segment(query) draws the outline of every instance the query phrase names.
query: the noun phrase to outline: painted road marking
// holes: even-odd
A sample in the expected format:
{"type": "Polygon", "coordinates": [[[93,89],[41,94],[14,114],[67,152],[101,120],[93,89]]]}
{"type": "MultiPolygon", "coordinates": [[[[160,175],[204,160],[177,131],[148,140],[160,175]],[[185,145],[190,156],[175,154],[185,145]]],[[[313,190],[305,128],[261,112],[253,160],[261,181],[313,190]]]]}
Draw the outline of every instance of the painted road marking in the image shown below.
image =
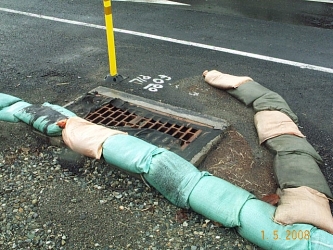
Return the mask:
{"type": "Polygon", "coordinates": [[[163,88],[163,84],[167,81],[170,81],[172,78],[166,75],[158,75],[158,77],[154,78],[150,77],[152,76],[142,75],[140,75],[128,81],[131,83],[133,83],[141,85],[144,83],[147,84],[143,89],[148,90],[152,92],[156,92],[159,90],[157,89],[163,88]]]}
{"type": "MultiPolygon", "coordinates": [[[[329,73],[333,74],[333,68],[329,68],[288,60],[273,57],[241,51],[220,47],[182,40],[166,37],[139,32],[127,30],[122,29],[114,28],[115,33],[116,32],[138,36],[153,39],[175,43],[200,48],[222,52],[237,55],[253,58],[261,60],[273,62],[297,67],[307,69],[329,73]]],[[[31,13],[19,11],[11,9],[4,8],[0,8],[0,11],[17,14],[48,20],[70,24],[100,29],[104,29],[105,31],[105,26],[98,25],[82,22],[48,16],[31,13]]]]}
{"type": "Polygon", "coordinates": [[[150,3],[159,4],[176,5],[182,5],[189,6],[191,5],[187,4],[172,1],[162,0],[112,0],[112,2],[118,1],[123,2],[133,2],[150,3]]]}
{"type": "Polygon", "coordinates": [[[326,3],[333,3],[333,0],[304,0],[307,1],[315,2],[326,3]]]}

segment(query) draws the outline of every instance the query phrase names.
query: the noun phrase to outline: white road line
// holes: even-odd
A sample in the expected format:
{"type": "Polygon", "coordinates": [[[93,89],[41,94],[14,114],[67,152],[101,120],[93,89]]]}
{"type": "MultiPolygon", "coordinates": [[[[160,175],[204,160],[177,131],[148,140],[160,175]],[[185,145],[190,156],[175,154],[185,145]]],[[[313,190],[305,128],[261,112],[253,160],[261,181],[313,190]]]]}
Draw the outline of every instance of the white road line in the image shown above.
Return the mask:
{"type": "Polygon", "coordinates": [[[304,0],[307,1],[315,2],[326,3],[333,3],[333,0],[304,0]]]}
{"type": "Polygon", "coordinates": [[[182,5],[189,6],[191,5],[187,4],[172,1],[162,0],[112,0],[112,2],[118,1],[125,2],[133,2],[150,3],[159,4],[176,5],[182,5]]]}
{"type": "MultiPolygon", "coordinates": [[[[139,32],[127,30],[122,29],[114,28],[115,33],[116,32],[138,36],[153,39],[175,43],[190,46],[207,49],[237,55],[253,58],[261,60],[273,62],[297,67],[307,69],[329,73],[333,73],[333,68],[329,68],[288,60],[257,54],[225,48],[193,42],[182,40],[166,37],[139,32]]],[[[4,8],[0,8],[0,11],[17,14],[43,19],[82,26],[100,29],[104,29],[105,31],[105,26],[98,25],[82,22],[48,16],[25,12],[4,8]]]]}

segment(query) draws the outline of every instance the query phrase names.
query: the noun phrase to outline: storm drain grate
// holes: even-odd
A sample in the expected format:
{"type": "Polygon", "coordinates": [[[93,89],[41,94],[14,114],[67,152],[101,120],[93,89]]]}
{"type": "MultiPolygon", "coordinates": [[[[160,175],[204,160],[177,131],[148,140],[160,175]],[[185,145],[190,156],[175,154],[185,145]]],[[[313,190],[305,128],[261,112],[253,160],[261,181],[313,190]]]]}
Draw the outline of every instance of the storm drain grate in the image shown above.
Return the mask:
{"type": "Polygon", "coordinates": [[[228,129],[228,125],[225,120],[196,113],[192,111],[169,105],[107,88],[101,86],[69,103],[66,107],[77,115],[95,124],[103,125],[112,129],[120,130],[156,146],[162,148],[169,150],[175,153],[197,166],[201,163],[208,153],[223,137],[224,132],[228,129]]]}
{"type": "Polygon", "coordinates": [[[85,119],[93,123],[108,126],[137,128],[138,129],[152,129],[170,135],[175,138],[180,140],[181,148],[183,150],[201,134],[203,130],[198,129],[188,126],[171,123],[163,118],[159,117],[149,118],[138,115],[133,111],[127,110],[129,109],[123,110],[120,108],[116,107],[111,103],[110,103],[92,112],[85,117],[85,119]]]}

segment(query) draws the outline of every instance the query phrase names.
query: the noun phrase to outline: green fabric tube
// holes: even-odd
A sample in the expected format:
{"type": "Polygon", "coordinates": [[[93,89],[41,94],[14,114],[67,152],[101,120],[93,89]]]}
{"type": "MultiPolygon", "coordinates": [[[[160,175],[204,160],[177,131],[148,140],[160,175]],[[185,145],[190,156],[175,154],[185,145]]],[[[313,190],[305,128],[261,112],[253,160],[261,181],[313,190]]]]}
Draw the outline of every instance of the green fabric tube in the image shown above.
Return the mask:
{"type": "Polygon", "coordinates": [[[273,166],[279,185],[282,189],[286,188],[303,186],[307,186],[312,188],[332,198],[332,194],[324,176],[321,171],[319,167],[313,157],[308,154],[302,153],[290,153],[280,152],[276,154],[273,162],[273,166]]]}
{"type": "Polygon", "coordinates": [[[0,121],[13,122],[18,122],[20,121],[14,114],[20,110],[27,107],[32,105],[23,101],[18,101],[11,105],[0,110],[0,121]]]}
{"type": "Polygon", "coordinates": [[[122,134],[118,134],[108,137],[103,144],[103,152],[102,154],[107,163],[120,168],[126,171],[133,173],[148,173],[152,159],[153,156],[162,152],[166,149],[159,148],[153,145],[135,137],[128,135],[122,134]]]}
{"type": "MultiPolygon", "coordinates": [[[[273,206],[257,199],[251,199],[245,203],[240,212],[240,218],[241,226],[237,228],[239,234],[253,243],[264,249],[274,249],[278,250],[285,249],[303,249],[301,250],[311,249],[311,242],[312,234],[318,229],[312,225],[306,224],[296,224],[284,226],[276,223],[272,220],[276,208],[273,206]]],[[[329,239],[332,243],[333,236],[329,237],[329,239]]],[[[319,230],[323,233],[325,231],[319,230]]]]}
{"type": "Polygon", "coordinates": [[[281,135],[274,138],[267,140],[264,144],[269,150],[275,154],[279,152],[292,153],[298,154],[303,153],[307,154],[313,157],[318,164],[322,164],[323,163],[322,159],[315,149],[313,147],[306,139],[307,138],[303,138],[293,135],[281,135]]]}
{"type": "MultiPolygon", "coordinates": [[[[298,118],[295,113],[291,110],[289,106],[283,98],[278,94],[272,91],[269,91],[255,100],[253,103],[253,107],[255,112],[263,111],[265,110],[269,110],[273,111],[275,110],[280,111],[284,113],[290,117],[293,121],[293,122],[297,124],[298,122],[298,118]]],[[[256,88],[251,91],[256,91],[256,88]]]]}
{"type": "Polygon", "coordinates": [[[318,250],[332,250],[333,248],[333,235],[325,231],[318,229],[316,230],[312,230],[311,235],[311,241],[310,239],[311,248],[309,249],[318,250]]]}
{"type": "Polygon", "coordinates": [[[31,105],[15,112],[14,115],[15,117],[28,124],[33,126],[34,128],[47,135],[52,136],[61,136],[62,130],[55,122],[71,117],[75,116],[77,115],[70,111],[65,108],[60,106],[47,103],[42,104],[44,105],[31,105]]]}
{"type": "Polygon", "coordinates": [[[241,208],[248,199],[255,198],[252,194],[247,191],[228,182],[220,178],[213,176],[204,176],[198,183],[195,187],[190,195],[189,199],[190,207],[196,212],[203,215],[209,219],[220,223],[226,227],[231,227],[240,226],[241,224],[239,216],[241,208]]]}
{"type": "Polygon", "coordinates": [[[170,151],[164,151],[159,154],[153,156],[148,173],[144,174],[144,178],[167,199],[176,206],[184,208],[189,208],[190,206],[188,200],[189,200],[189,196],[193,189],[197,184],[203,176],[209,175],[209,172],[201,172],[195,167],[190,163],[181,157],[174,153],[170,151]]]}
{"type": "Polygon", "coordinates": [[[20,101],[22,101],[21,99],[7,94],[1,93],[0,94],[0,110],[20,101]]]}
{"type": "Polygon", "coordinates": [[[258,83],[253,81],[249,81],[247,82],[242,84],[238,87],[234,89],[231,89],[227,90],[228,93],[236,98],[246,105],[248,106],[254,102],[257,99],[267,93],[271,91],[258,83]]]}

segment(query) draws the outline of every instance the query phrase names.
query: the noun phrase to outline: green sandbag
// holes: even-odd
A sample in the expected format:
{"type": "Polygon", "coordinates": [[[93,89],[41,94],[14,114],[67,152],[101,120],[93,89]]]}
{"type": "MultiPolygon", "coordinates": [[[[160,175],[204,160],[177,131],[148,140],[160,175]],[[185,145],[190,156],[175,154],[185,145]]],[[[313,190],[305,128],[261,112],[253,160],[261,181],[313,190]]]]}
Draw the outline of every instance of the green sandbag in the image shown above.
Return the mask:
{"type": "Polygon", "coordinates": [[[273,162],[273,166],[279,185],[281,189],[294,187],[307,186],[312,188],[332,198],[332,194],[324,176],[321,171],[319,167],[313,157],[308,154],[302,153],[291,153],[279,152],[275,157],[273,162]]]}
{"type": "Polygon", "coordinates": [[[253,81],[249,81],[245,83],[234,89],[227,90],[227,92],[248,106],[254,102],[257,99],[267,93],[271,91],[258,83],[253,81]]]}
{"type": "Polygon", "coordinates": [[[311,233],[311,238],[310,242],[311,246],[311,249],[316,250],[332,250],[333,248],[333,235],[325,231],[318,229],[317,230],[313,230],[311,233]]]}
{"type": "Polygon", "coordinates": [[[20,120],[16,117],[14,115],[17,111],[21,110],[26,107],[32,105],[23,101],[18,101],[11,105],[0,110],[0,121],[13,122],[19,122],[20,120]]]}
{"type": "MultiPolygon", "coordinates": [[[[296,224],[284,226],[276,223],[272,220],[276,208],[273,206],[257,199],[250,199],[245,203],[240,212],[240,220],[241,226],[237,228],[238,233],[243,237],[255,244],[264,249],[274,249],[278,250],[285,249],[289,249],[302,250],[311,249],[311,241],[313,233],[318,229],[312,225],[306,224],[296,224]]],[[[330,241],[332,242],[333,237],[331,234],[330,241]]]]}
{"type": "Polygon", "coordinates": [[[133,173],[147,173],[150,167],[151,161],[153,156],[162,152],[166,149],[159,148],[153,145],[135,137],[128,135],[118,134],[108,137],[103,144],[103,152],[102,154],[107,163],[120,168],[126,171],[133,173]]]}
{"type": "Polygon", "coordinates": [[[21,99],[7,94],[1,93],[0,94],[0,110],[6,107],[10,106],[15,103],[21,101],[21,99]]]}
{"type": "Polygon", "coordinates": [[[249,199],[254,198],[254,195],[245,190],[230,183],[220,178],[213,176],[204,176],[198,183],[195,187],[190,195],[189,199],[190,207],[196,212],[203,215],[209,219],[220,223],[226,227],[231,227],[240,226],[241,222],[239,217],[240,211],[245,202],[249,199]]]}
{"type": "Polygon", "coordinates": [[[33,126],[36,129],[45,134],[49,136],[61,136],[62,130],[56,123],[61,120],[66,119],[77,115],[61,106],[49,104],[50,103],[45,103],[42,105],[31,105],[18,111],[14,113],[14,116],[26,123],[33,126]]]}
{"type": "Polygon", "coordinates": [[[177,206],[183,208],[190,208],[189,201],[188,203],[189,196],[193,189],[202,177],[210,174],[207,172],[201,172],[195,167],[190,163],[181,157],[174,153],[166,150],[158,154],[153,156],[149,171],[144,176],[145,179],[166,198],[172,203],[177,206]]]}
{"type": "MultiPolygon", "coordinates": [[[[269,91],[269,92],[261,96],[254,101],[253,104],[254,111],[257,112],[267,110],[277,110],[284,113],[290,117],[293,121],[293,122],[297,124],[298,122],[298,117],[292,111],[286,102],[281,96],[276,93],[272,91],[269,91]]],[[[254,88],[253,91],[257,91],[254,88]]]]}
{"type": "Polygon", "coordinates": [[[307,138],[303,138],[293,135],[282,135],[275,137],[266,141],[264,143],[267,148],[275,154],[279,152],[293,153],[298,154],[303,153],[311,155],[316,161],[318,164],[322,164],[323,162],[321,157],[320,156],[312,146],[306,139],[307,138]]]}

